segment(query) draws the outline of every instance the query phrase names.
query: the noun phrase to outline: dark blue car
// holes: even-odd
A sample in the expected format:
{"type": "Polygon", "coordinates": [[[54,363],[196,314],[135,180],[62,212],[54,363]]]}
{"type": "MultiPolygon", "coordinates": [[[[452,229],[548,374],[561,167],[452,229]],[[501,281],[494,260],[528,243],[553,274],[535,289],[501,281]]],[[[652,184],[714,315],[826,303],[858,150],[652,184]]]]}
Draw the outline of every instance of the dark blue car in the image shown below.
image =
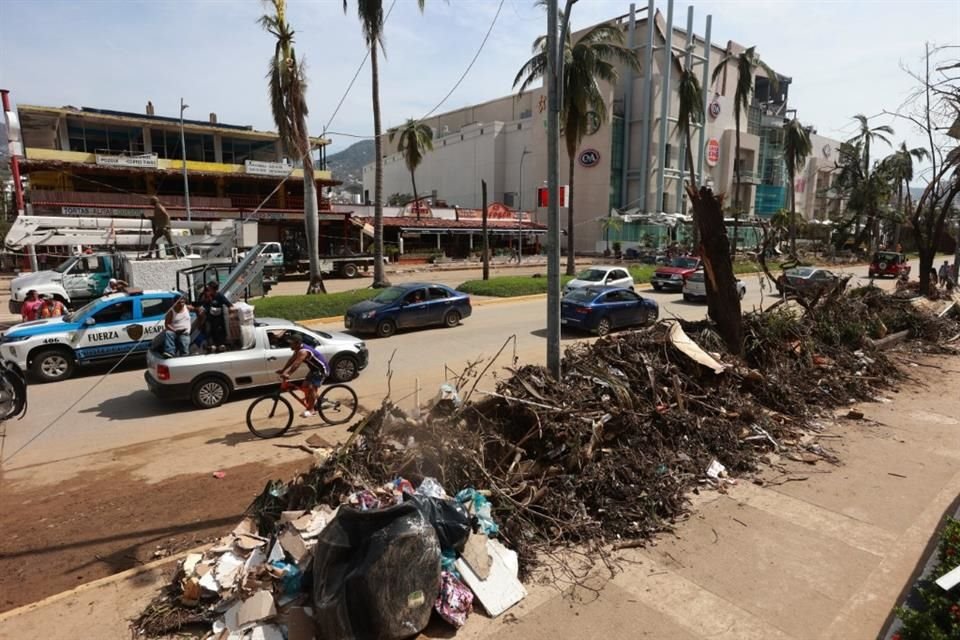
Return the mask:
{"type": "Polygon", "coordinates": [[[411,283],[386,288],[373,298],[351,306],[345,314],[344,323],[346,329],[359,333],[373,333],[381,337],[389,337],[399,329],[416,328],[434,325],[457,326],[462,319],[471,316],[472,309],[469,296],[441,284],[411,283]]]}
{"type": "Polygon", "coordinates": [[[563,298],[561,308],[561,322],[564,327],[573,328],[589,331],[601,336],[607,335],[613,329],[630,326],[650,324],[658,320],[659,308],[656,301],[642,297],[630,289],[617,287],[590,287],[573,290],[563,298]]]}

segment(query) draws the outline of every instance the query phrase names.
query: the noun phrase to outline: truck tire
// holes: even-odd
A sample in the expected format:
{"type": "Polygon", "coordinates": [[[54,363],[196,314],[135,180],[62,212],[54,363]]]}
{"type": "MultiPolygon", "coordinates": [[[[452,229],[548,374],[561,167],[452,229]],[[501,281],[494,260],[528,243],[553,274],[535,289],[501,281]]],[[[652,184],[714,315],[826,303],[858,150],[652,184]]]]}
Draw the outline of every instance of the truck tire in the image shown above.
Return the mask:
{"type": "Polygon", "coordinates": [[[344,277],[350,279],[357,277],[359,271],[356,264],[348,262],[341,266],[341,272],[344,277]]]}
{"type": "Polygon", "coordinates": [[[347,382],[355,378],[359,375],[359,362],[354,356],[347,354],[343,354],[335,357],[330,363],[332,379],[338,382],[347,382]]]}
{"type": "Polygon", "coordinates": [[[209,375],[211,376],[203,376],[194,382],[191,393],[191,398],[194,405],[200,409],[209,409],[217,407],[224,403],[230,394],[230,386],[222,377],[209,375]]]}
{"type": "Polygon", "coordinates": [[[73,354],[63,348],[48,348],[38,352],[32,357],[29,367],[31,375],[40,382],[53,382],[66,379],[71,376],[75,366],[73,354]]]}

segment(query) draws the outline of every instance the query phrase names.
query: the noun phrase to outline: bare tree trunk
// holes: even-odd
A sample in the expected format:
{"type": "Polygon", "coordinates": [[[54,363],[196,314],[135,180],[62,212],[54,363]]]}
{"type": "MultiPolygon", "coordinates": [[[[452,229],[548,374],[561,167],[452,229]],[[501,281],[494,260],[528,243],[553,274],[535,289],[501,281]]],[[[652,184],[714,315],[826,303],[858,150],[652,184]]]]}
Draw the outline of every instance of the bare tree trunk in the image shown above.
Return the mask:
{"type": "Polygon", "coordinates": [[[483,271],[482,280],[489,280],[489,247],[488,224],[487,193],[487,186],[485,181],[481,179],[482,201],[482,216],[483,254],[482,259],[483,271]]]}
{"type": "Polygon", "coordinates": [[[741,146],[740,123],[740,117],[735,117],[735,153],[736,155],[734,164],[735,176],[734,211],[734,231],[731,246],[731,254],[736,257],[738,239],[740,212],[741,171],[741,160],[740,156],[741,146]]]}
{"type": "MultiPolygon", "coordinates": [[[[309,281],[307,294],[326,293],[326,291],[319,264],[319,258],[318,245],[319,241],[318,224],[318,202],[312,157],[309,151],[303,156],[304,198],[304,209],[305,231],[307,239],[307,247],[309,263],[309,281]]],[[[309,149],[309,140],[307,144],[309,149]]]]}
{"type": "Polygon", "coordinates": [[[709,316],[717,326],[717,331],[731,352],[742,357],[744,349],[744,338],[740,300],[736,287],[729,242],[723,220],[722,196],[716,196],[709,187],[704,186],[697,190],[688,186],[687,192],[691,199],[699,226],[703,245],[702,259],[704,263],[705,279],[709,316]]]}
{"type": "Polygon", "coordinates": [[[377,46],[375,42],[370,48],[370,57],[372,80],[372,100],[374,123],[375,160],[374,211],[374,275],[373,288],[379,288],[389,286],[389,282],[385,275],[383,260],[384,254],[383,222],[383,164],[381,116],[379,95],[378,58],[377,46]]]}
{"type": "MultiPolygon", "coordinates": [[[[691,177],[689,183],[692,188],[697,188],[697,177],[694,173],[694,167],[692,149],[692,138],[689,128],[686,129],[686,148],[688,175],[691,177]]],[[[692,248],[695,255],[700,255],[700,237],[699,226],[696,219],[696,210],[691,207],[691,213],[694,219],[692,226],[692,248]]]]}
{"type": "Polygon", "coordinates": [[[789,226],[791,253],[795,257],[797,252],[796,245],[796,235],[797,231],[796,214],[795,179],[792,174],[790,177],[790,190],[791,202],[789,226]]]}
{"type": "Polygon", "coordinates": [[[414,203],[416,214],[416,218],[419,222],[420,218],[420,209],[415,179],[415,171],[411,169],[411,178],[413,191],[414,203]]]}
{"type": "Polygon", "coordinates": [[[574,238],[574,182],[575,160],[576,152],[569,154],[569,173],[568,196],[567,251],[566,270],[566,274],[572,276],[576,273],[575,261],[574,238]]]}

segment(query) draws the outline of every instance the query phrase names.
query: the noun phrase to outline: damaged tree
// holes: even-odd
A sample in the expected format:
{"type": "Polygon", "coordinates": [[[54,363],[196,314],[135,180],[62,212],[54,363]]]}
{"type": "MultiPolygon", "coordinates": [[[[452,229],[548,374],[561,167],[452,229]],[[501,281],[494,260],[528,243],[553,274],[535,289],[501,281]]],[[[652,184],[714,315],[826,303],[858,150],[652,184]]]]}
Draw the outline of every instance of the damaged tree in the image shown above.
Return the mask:
{"type": "Polygon", "coordinates": [[[722,208],[723,196],[714,194],[709,187],[703,186],[698,190],[687,184],[687,193],[691,200],[700,234],[709,316],[717,326],[717,331],[731,352],[741,356],[744,351],[743,317],[733,269],[730,245],[725,226],[722,208]]]}

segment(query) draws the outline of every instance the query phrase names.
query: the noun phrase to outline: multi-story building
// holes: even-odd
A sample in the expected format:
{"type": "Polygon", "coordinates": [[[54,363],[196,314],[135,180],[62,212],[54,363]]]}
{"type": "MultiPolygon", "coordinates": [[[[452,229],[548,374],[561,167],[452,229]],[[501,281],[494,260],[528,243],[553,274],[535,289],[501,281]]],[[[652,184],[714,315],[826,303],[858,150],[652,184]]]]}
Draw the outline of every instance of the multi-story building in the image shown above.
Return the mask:
{"type": "MultiPolygon", "coordinates": [[[[739,160],[736,153],[734,103],[737,74],[736,64],[725,64],[715,83],[711,77],[723,57],[738,54],[745,48],[730,40],[720,47],[711,40],[711,16],[707,16],[704,36],[693,33],[693,7],[687,14],[686,29],[678,29],[671,0],[665,17],[650,0],[645,7],[611,19],[625,31],[625,40],[641,59],[639,73],[621,66],[617,85],[602,84],[609,118],[586,135],[575,156],[574,206],[576,250],[590,252],[606,249],[606,231],[602,221],[614,210],[626,214],[622,227],[611,238],[621,240],[624,248],[644,242],[649,236],[672,237],[669,230],[687,214],[688,200],[682,186],[693,170],[699,184],[712,184],[714,191],[726,193],[725,204],[731,212],[737,202],[742,218],[767,217],[787,206],[788,180],[783,161],[783,126],[789,117],[788,94],[792,79],[778,73],[776,90],[762,68],[757,69],[749,108],[741,115],[739,160]],[[692,132],[693,168],[686,166],[685,142],[675,129],[679,103],[676,89],[679,73],[689,64],[705,87],[705,122],[692,132]],[[740,168],[740,193],[735,195],[735,164],[740,168]]],[[[546,179],[546,88],[542,87],[434,116],[424,121],[434,132],[434,150],[426,154],[417,172],[418,191],[455,206],[480,207],[481,179],[487,182],[489,199],[525,209],[535,205],[537,190],[546,179]]],[[[806,218],[822,218],[842,205],[826,188],[839,142],[814,135],[814,153],[798,176],[798,209],[806,218]]],[[[393,193],[410,193],[410,177],[401,155],[392,152],[384,158],[384,199],[393,193]]],[[[373,196],[373,164],[364,167],[363,181],[366,198],[373,196]]],[[[569,158],[561,139],[560,183],[568,182],[569,158]]]]}
{"type": "MultiPolygon", "coordinates": [[[[131,217],[150,215],[149,195],[158,195],[174,218],[210,219],[258,219],[260,241],[303,239],[303,172],[299,161],[285,156],[277,134],[219,122],[212,112],[208,122],[156,115],[150,103],[143,114],[88,108],[17,105],[19,136],[16,163],[24,188],[18,196],[26,213],[41,215],[131,217]]],[[[334,213],[325,198],[321,197],[320,253],[333,252],[342,242],[350,213],[334,213]]],[[[324,167],[326,139],[312,138],[316,159],[315,178],[319,195],[322,188],[339,184],[324,167]]]]}

